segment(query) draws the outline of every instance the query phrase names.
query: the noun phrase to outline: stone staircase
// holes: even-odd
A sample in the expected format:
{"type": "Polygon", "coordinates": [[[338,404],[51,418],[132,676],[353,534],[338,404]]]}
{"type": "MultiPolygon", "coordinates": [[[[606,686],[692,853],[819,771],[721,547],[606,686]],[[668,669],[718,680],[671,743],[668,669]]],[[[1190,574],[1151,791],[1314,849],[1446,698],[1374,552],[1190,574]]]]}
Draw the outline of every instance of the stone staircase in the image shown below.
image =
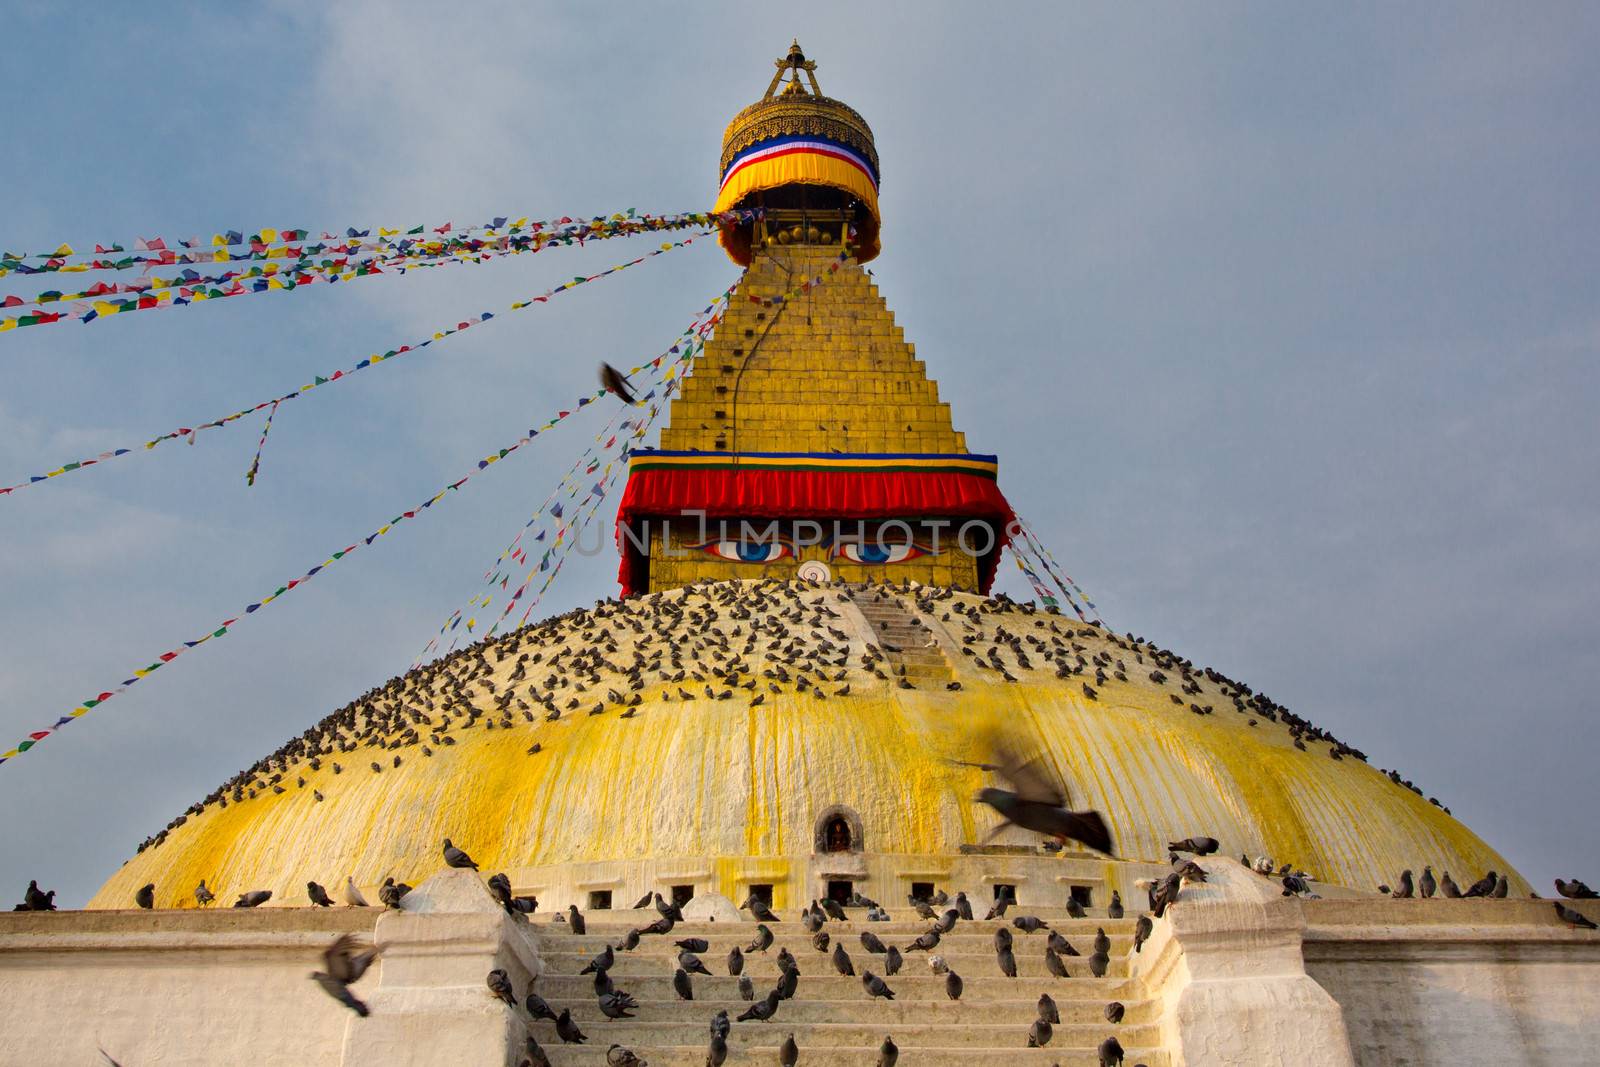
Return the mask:
{"type": "Polygon", "coordinates": [[[887,657],[889,673],[896,680],[903,678],[913,686],[942,687],[956,677],[952,668],[928,627],[916,613],[906,608],[897,595],[870,586],[849,589],[850,599],[867,621],[875,640],[887,657]]]}
{"type": "MultiPolygon", "coordinates": [[[[746,953],[744,973],[753,978],[758,1000],[777,982],[777,950],[785,946],[797,959],[801,974],[795,998],[782,1003],[771,1022],[733,1022],[728,1063],[778,1063],[779,1046],[791,1033],[800,1048],[799,1063],[860,1067],[875,1065],[885,1035],[900,1048],[900,1064],[1066,1067],[1099,1064],[1097,1047],[1114,1033],[1127,1051],[1126,1064],[1168,1067],[1155,1020],[1157,1006],[1129,974],[1133,919],[1068,918],[1064,909],[1012,909],[1008,915],[1035,914],[1061,933],[1084,955],[1065,959],[1071,978],[1052,978],[1044,966],[1045,932],[1029,935],[1013,929],[1019,976],[1009,980],[998,971],[993,932],[1010,920],[960,922],[935,950],[965,982],[961,1001],[947,999],[944,978],[933,974],[922,951],[907,954],[899,975],[885,976],[882,957],[866,952],[858,936],[865,929],[901,950],[930,926],[903,907],[890,913],[911,921],[866,923],[863,910],[850,909],[850,922],[828,922],[823,928],[848,951],[858,977],[837,975],[829,953],[818,952],[794,912],[780,912],[783,922],[768,924],[777,940],[765,953],[746,953]],[[1061,1017],[1048,1048],[1026,1048],[1040,993],[1052,995],[1061,1017]],[[1087,962],[1097,927],[1104,927],[1112,942],[1110,967],[1105,978],[1091,977],[1087,962]],[[897,996],[893,1002],[869,997],[858,976],[866,969],[883,978],[897,996]],[[1121,1024],[1107,1023],[1103,1008],[1114,999],[1127,1011],[1121,1024]]],[[[533,1023],[533,1032],[556,1067],[601,1067],[610,1044],[624,1045],[655,1067],[700,1067],[705,1061],[711,1017],[721,1008],[733,1019],[748,1007],[726,967],[729,948],[745,948],[755,935],[755,923],[685,922],[665,936],[646,936],[633,953],[619,953],[610,978],[639,1001],[636,1019],[611,1021],[599,1011],[591,977],[577,973],[608,943],[618,944],[627,930],[655,920],[655,911],[589,912],[586,936],[573,935],[564,924],[542,919],[535,922],[545,972],[532,987],[557,1011],[568,1007],[589,1041],[583,1045],[564,1045],[549,1020],[533,1023]],[[672,986],[678,938],[703,937],[711,948],[700,956],[714,977],[693,976],[693,1002],[678,1000],[672,986]]]]}

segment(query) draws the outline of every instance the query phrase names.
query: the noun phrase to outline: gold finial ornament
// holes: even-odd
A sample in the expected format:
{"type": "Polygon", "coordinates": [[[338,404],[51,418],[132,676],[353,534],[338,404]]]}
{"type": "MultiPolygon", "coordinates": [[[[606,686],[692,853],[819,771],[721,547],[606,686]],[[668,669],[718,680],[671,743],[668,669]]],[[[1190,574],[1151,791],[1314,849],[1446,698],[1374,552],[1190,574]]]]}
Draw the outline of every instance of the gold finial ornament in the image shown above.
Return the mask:
{"type": "MultiPolygon", "coordinates": [[[[878,255],[880,221],[877,198],[880,170],[872,131],[863,117],[850,106],[822,94],[816,75],[817,63],[807,57],[796,39],[785,56],[774,60],[775,71],[761,99],[739,111],[725,129],[719,170],[721,184],[716,211],[759,206],[787,229],[800,222],[803,236],[817,223],[833,224],[833,233],[850,227],[848,242],[863,263],[878,255]]],[[[770,244],[762,223],[724,226],[719,240],[736,263],[748,266],[752,249],[770,244]]]]}

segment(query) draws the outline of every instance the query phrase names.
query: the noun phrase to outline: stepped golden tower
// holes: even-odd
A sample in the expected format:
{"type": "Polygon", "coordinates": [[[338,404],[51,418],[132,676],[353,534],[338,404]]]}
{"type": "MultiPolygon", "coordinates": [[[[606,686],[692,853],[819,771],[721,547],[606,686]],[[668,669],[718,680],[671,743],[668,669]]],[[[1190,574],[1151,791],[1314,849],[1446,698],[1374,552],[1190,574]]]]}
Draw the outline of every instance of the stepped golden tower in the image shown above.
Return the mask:
{"type": "Polygon", "coordinates": [[[759,208],[759,221],[724,225],[720,240],[732,259],[747,266],[721,328],[699,356],[671,410],[659,449],[635,452],[618,520],[624,594],[675,588],[699,579],[774,578],[912,581],[986,593],[1006,538],[1011,511],[998,487],[996,457],[971,454],[926,370],[861,265],[879,252],[878,159],[868,123],[851,107],[821,94],[813,63],[794,45],[778,67],[764,97],[737,114],[724,133],[718,211],[759,208]]]}

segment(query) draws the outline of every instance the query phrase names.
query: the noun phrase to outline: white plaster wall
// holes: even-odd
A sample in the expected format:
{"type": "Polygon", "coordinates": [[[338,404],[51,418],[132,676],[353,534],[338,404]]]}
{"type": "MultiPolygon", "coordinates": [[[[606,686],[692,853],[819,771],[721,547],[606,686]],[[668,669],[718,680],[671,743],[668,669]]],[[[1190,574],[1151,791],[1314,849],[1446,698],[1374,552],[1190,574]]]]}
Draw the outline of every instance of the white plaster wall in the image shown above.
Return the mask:
{"type": "MultiPolygon", "coordinates": [[[[1341,1004],[1356,1064],[1362,1067],[1467,1067],[1493,1064],[1561,1067],[1600,1062],[1600,934],[1571,930],[1556,921],[1548,901],[1379,901],[1358,910],[1347,902],[1314,902],[1305,907],[1311,924],[1304,949],[1307,972],[1341,1004]]],[[[1583,909],[1600,919],[1600,907],[1583,909]]]]}
{"type": "Polygon", "coordinates": [[[204,1067],[234,1063],[315,1065],[340,1064],[349,1011],[328,998],[307,976],[320,966],[320,951],[345,929],[371,937],[377,909],[223,911],[5,913],[0,923],[0,1064],[33,1067],[99,1064],[101,1048],[127,1067],[159,1064],[204,1067]]]}

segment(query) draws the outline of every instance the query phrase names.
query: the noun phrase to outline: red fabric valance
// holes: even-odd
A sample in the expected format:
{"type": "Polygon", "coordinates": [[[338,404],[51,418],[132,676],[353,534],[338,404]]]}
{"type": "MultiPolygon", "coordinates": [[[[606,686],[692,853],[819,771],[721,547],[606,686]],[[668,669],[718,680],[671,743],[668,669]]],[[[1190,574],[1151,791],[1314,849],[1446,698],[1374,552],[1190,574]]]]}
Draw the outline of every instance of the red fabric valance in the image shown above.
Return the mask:
{"type": "Polygon", "coordinates": [[[623,555],[619,578],[624,596],[644,591],[648,584],[648,561],[619,531],[650,518],[674,518],[688,511],[704,512],[710,519],[851,519],[978,518],[995,528],[995,548],[979,561],[981,591],[989,589],[1013,513],[993,477],[960,471],[792,470],[751,467],[722,468],[640,468],[632,471],[618,512],[618,543],[623,555]]]}

